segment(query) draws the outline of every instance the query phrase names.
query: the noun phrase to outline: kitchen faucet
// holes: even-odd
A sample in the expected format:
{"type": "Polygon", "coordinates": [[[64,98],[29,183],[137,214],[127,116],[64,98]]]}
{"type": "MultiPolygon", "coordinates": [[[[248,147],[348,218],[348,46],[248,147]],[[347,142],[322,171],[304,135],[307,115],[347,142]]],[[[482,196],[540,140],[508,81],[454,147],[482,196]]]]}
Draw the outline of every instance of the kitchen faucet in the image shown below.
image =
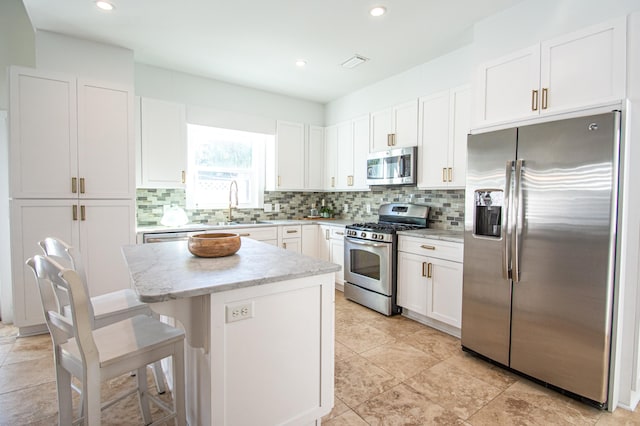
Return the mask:
{"type": "Polygon", "coordinates": [[[229,218],[228,221],[232,223],[232,210],[233,206],[232,201],[232,195],[234,194],[233,189],[235,185],[235,206],[237,209],[238,205],[238,188],[236,180],[233,180],[230,185],[229,192],[229,210],[228,214],[229,218]]]}

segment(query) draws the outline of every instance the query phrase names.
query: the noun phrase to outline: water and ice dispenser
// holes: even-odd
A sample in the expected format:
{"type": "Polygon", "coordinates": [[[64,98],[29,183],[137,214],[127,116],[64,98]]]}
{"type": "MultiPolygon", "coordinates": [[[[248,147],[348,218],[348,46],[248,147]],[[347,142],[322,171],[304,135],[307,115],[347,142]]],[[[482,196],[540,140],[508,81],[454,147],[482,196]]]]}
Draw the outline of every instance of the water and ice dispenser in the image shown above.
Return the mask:
{"type": "Polygon", "coordinates": [[[475,190],[474,198],[475,208],[474,235],[499,238],[501,237],[501,228],[503,197],[503,191],[494,189],[475,190]]]}

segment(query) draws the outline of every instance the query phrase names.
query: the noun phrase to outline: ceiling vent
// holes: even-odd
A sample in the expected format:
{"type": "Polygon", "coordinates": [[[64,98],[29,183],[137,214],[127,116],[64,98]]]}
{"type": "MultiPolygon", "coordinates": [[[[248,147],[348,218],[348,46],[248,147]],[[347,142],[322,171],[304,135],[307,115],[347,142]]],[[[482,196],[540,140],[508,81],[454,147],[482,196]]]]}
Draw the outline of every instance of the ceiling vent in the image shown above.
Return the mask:
{"type": "Polygon", "coordinates": [[[348,69],[354,68],[359,65],[369,60],[369,59],[363,56],[359,55],[356,54],[342,63],[341,66],[345,68],[350,68],[348,69]]]}

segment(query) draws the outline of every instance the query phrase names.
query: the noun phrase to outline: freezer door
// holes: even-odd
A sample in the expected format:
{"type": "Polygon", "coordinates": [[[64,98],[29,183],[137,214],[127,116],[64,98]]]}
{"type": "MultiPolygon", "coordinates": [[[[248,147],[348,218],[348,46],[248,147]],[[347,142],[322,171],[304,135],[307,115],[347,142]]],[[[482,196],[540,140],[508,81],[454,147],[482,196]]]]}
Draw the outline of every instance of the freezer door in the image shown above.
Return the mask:
{"type": "Polygon", "coordinates": [[[516,145],[516,129],[509,129],[496,132],[468,136],[468,157],[467,182],[465,198],[464,265],[463,277],[462,346],[505,365],[509,364],[509,347],[511,286],[507,268],[505,272],[505,252],[508,242],[508,189],[506,176],[511,173],[507,164],[511,165],[515,159],[516,145]]]}
{"type": "Polygon", "coordinates": [[[615,218],[617,182],[618,115],[611,113],[523,127],[519,128],[517,157],[522,173],[514,172],[514,179],[520,179],[521,192],[514,194],[514,205],[519,196],[520,224],[516,232],[518,257],[513,259],[514,273],[512,316],[511,367],[546,382],[601,403],[606,402],[608,378],[615,227],[611,225],[615,218]]]}

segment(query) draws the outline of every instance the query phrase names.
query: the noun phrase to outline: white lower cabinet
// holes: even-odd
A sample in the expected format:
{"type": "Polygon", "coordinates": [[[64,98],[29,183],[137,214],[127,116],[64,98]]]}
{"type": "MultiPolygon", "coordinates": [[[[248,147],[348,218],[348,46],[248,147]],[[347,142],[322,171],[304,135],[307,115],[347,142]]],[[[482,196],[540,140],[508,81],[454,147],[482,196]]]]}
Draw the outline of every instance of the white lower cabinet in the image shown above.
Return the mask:
{"type": "Polygon", "coordinates": [[[279,226],[280,236],[279,234],[280,247],[298,253],[302,253],[302,225],[290,225],[286,226],[279,226]]]}
{"type": "Polygon", "coordinates": [[[337,264],[341,266],[341,270],[335,272],[335,281],[337,285],[344,286],[344,226],[319,225],[319,230],[320,232],[318,246],[318,257],[323,260],[337,264]]]}
{"type": "Polygon", "coordinates": [[[450,333],[459,335],[461,321],[463,266],[462,260],[463,246],[459,243],[415,237],[399,236],[397,304],[403,307],[405,314],[426,324],[450,333]]]}
{"type": "Polygon", "coordinates": [[[301,254],[312,257],[318,257],[319,250],[318,246],[319,238],[319,226],[316,224],[311,224],[307,225],[302,225],[301,228],[302,235],[301,246],[301,254]]]}
{"type": "Polygon", "coordinates": [[[121,251],[121,246],[135,243],[134,219],[135,215],[135,203],[129,200],[13,200],[11,203],[11,229],[14,324],[20,328],[21,334],[28,334],[31,327],[35,332],[44,327],[44,321],[40,298],[32,271],[25,264],[26,259],[42,252],[37,243],[46,237],[52,236],[61,239],[80,250],[83,265],[86,271],[90,295],[94,296],[130,287],[129,275],[121,251]]]}

